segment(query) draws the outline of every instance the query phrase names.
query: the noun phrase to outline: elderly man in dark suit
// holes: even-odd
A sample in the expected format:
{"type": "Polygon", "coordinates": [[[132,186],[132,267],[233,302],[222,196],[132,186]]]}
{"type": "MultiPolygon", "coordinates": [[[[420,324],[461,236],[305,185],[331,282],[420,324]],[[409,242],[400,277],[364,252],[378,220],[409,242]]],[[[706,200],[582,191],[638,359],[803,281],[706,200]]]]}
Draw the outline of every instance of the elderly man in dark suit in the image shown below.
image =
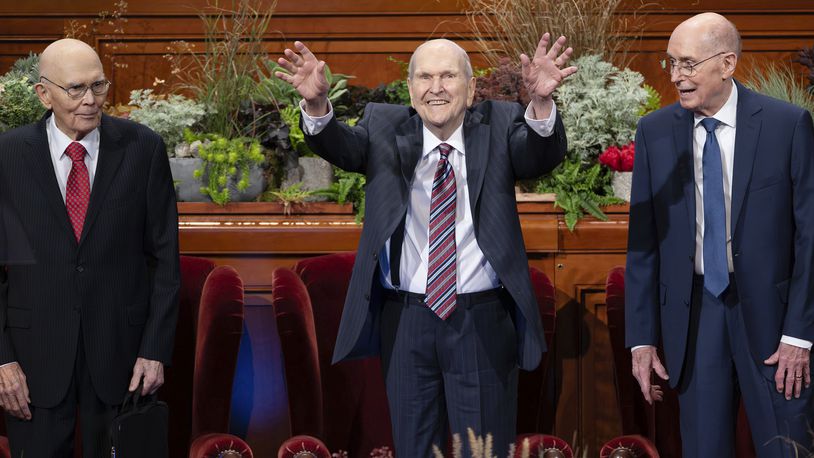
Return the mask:
{"type": "Polygon", "coordinates": [[[467,427],[482,435],[492,434],[497,455],[504,456],[515,435],[518,368],[529,370],[537,366],[545,349],[540,317],[530,281],[514,194],[515,179],[536,177],[553,169],[566,153],[565,133],[552,99],[552,92],[577,68],[565,66],[573,50],[564,48],[564,36],[551,44],[549,33],[542,36],[533,59],[521,55],[523,80],[533,100],[528,107],[500,102],[485,102],[472,107],[475,85],[467,52],[449,40],[430,40],[417,48],[410,61],[408,79],[412,107],[370,103],[357,127],[337,123],[328,100],[324,66],[304,44],[296,42],[297,52],[287,49],[279,62],[287,72],[277,75],[294,86],[302,97],[302,121],[310,147],[341,168],[367,175],[365,222],[335,349],[334,361],[381,354],[397,454],[404,457],[432,456],[432,446],[444,447],[448,422],[453,433],[461,434],[465,444],[467,427]]]}
{"type": "Polygon", "coordinates": [[[686,457],[733,457],[735,419],[739,396],[743,400],[759,457],[794,457],[788,438],[810,447],[808,428],[812,426],[811,343],[814,339],[814,155],[814,129],[811,116],[806,110],[753,92],[732,79],[742,46],[735,26],[719,14],[705,13],[686,20],[673,31],[667,50],[669,74],[678,92],[679,101],[640,120],[636,141],[626,278],[626,339],[633,352],[633,371],[648,402],[660,395],[651,389],[652,370],[679,391],[683,452],[686,457]],[[663,343],[666,368],[657,357],[656,345],[663,343]]]}
{"type": "Polygon", "coordinates": [[[110,456],[108,426],[127,390],[133,391],[143,381],[142,393],[154,392],[163,382],[163,370],[172,353],[180,281],[175,196],[164,144],[158,135],[143,126],[101,114],[109,85],[96,52],[82,41],[67,39],[51,43],[40,56],[40,80],[35,89],[48,111],[41,121],[0,135],[0,194],[15,214],[28,239],[35,263],[9,265],[0,271],[0,405],[4,408],[12,453],[16,457],[73,457],[75,421],[79,418],[84,457],[110,456]]]}

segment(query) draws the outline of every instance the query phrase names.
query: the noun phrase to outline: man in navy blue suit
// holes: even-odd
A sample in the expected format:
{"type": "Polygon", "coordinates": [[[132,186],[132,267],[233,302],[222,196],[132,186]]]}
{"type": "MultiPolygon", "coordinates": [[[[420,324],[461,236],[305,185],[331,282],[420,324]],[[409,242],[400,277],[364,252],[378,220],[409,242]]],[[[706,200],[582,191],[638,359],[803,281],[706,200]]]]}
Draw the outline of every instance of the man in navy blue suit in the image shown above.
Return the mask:
{"type": "Polygon", "coordinates": [[[370,103],[357,127],[337,122],[328,101],[324,65],[302,43],[296,42],[297,53],[287,49],[279,62],[288,72],[276,74],[293,85],[302,96],[302,123],[311,149],[342,168],[367,174],[365,221],[334,352],[334,361],[380,354],[390,407],[396,452],[399,457],[432,457],[432,445],[445,448],[447,424],[466,442],[466,427],[481,435],[493,434],[495,454],[504,457],[515,432],[518,368],[530,370],[538,365],[545,347],[538,308],[532,290],[513,189],[516,179],[535,177],[553,169],[566,153],[565,134],[551,94],[576,68],[566,66],[572,48],[564,49],[564,36],[551,43],[549,34],[544,34],[532,59],[522,54],[523,80],[533,101],[527,107],[503,102],[485,102],[472,106],[475,84],[467,52],[449,40],[432,40],[418,46],[410,61],[408,79],[412,107],[370,103]]]}
{"type": "Polygon", "coordinates": [[[675,29],[668,44],[666,68],[678,92],[679,102],[644,117],[638,125],[631,203],[626,280],[626,344],[632,348],[634,374],[648,403],[661,397],[651,383],[652,371],[679,391],[684,457],[733,457],[735,421],[740,396],[744,403],[759,457],[795,456],[786,438],[811,446],[812,396],[809,353],[814,336],[814,132],[811,115],[803,109],[750,91],[732,78],[742,47],[736,26],[719,14],[705,13],[686,20],[675,29]],[[666,368],[659,359],[655,348],[663,344],[666,368]]]}

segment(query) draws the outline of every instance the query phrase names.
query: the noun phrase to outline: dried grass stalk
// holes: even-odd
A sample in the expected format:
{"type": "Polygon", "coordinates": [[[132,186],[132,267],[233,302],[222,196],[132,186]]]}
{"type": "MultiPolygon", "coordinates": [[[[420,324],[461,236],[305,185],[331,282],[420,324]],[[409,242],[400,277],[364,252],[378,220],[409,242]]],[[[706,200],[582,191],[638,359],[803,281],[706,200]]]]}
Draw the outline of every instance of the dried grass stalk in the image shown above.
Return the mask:
{"type": "Polygon", "coordinates": [[[497,66],[501,57],[507,56],[515,60],[522,52],[531,56],[544,32],[549,32],[555,37],[562,35],[568,37],[568,45],[574,48],[575,55],[592,54],[602,55],[605,59],[624,67],[628,60],[627,52],[633,40],[640,36],[644,25],[642,10],[646,6],[643,2],[630,16],[618,14],[624,0],[460,0],[465,9],[465,13],[479,47],[491,66],[497,66]]]}

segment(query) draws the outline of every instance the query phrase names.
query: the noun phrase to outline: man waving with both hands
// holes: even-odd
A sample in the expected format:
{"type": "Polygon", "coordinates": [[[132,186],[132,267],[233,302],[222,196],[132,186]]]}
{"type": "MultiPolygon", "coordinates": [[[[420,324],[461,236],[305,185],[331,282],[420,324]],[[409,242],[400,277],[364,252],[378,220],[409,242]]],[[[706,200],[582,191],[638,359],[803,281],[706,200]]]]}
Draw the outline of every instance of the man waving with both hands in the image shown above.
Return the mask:
{"type": "Polygon", "coordinates": [[[432,446],[445,447],[448,426],[465,440],[468,426],[481,435],[492,434],[495,454],[504,457],[515,436],[518,367],[529,371],[538,365],[545,347],[541,322],[528,271],[528,264],[516,207],[514,188],[516,179],[535,178],[553,169],[566,154],[566,135],[552,98],[553,90],[578,69],[566,66],[573,50],[565,47],[565,36],[552,42],[548,32],[542,36],[533,58],[521,54],[523,81],[532,99],[527,108],[515,103],[488,101],[472,106],[475,84],[467,52],[450,40],[440,39],[421,43],[410,59],[408,81],[412,107],[370,103],[357,127],[337,122],[327,97],[329,86],[324,73],[325,65],[303,43],[295,42],[296,52],[287,48],[279,63],[286,71],[276,75],[293,85],[302,97],[302,125],[309,145],[315,152],[343,169],[367,174],[365,221],[334,353],[334,362],[380,354],[390,408],[397,456],[432,456],[432,446]]]}

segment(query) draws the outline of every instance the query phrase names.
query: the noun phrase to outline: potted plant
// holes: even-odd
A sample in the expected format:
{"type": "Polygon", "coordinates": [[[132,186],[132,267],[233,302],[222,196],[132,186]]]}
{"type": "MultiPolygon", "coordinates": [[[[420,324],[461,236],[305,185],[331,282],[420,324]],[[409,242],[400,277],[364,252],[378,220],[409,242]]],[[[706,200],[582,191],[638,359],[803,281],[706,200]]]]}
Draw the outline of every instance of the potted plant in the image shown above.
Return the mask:
{"type": "Polygon", "coordinates": [[[40,119],[46,110],[40,101],[33,87],[38,77],[38,64],[39,58],[33,54],[25,58],[19,59],[7,73],[0,77],[0,133],[18,127],[34,122],[40,119]]]}
{"type": "Polygon", "coordinates": [[[185,140],[189,143],[200,142],[196,152],[201,161],[201,167],[193,172],[195,177],[204,184],[200,187],[200,193],[209,197],[215,204],[224,205],[231,201],[253,201],[265,188],[263,173],[261,166],[266,158],[258,139],[242,137],[228,139],[218,134],[196,134],[186,129],[185,140]]]}
{"type": "Polygon", "coordinates": [[[176,189],[178,200],[183,201],[205,201],[205,196],[200,193],[200,183],[192,177],[195,170],[201,168],[201,159],[196,156],[197,146],[184,141],[184,131],[198,125],[205,115],[207,111],[204,105],[180,95],[174,94],[167,96],[154,94],[151,89],[131,91],[129,104],[132,108],[127,115],[130,119],[148,126],[162,137],[166,145],[172,174],[176,189]]]}

